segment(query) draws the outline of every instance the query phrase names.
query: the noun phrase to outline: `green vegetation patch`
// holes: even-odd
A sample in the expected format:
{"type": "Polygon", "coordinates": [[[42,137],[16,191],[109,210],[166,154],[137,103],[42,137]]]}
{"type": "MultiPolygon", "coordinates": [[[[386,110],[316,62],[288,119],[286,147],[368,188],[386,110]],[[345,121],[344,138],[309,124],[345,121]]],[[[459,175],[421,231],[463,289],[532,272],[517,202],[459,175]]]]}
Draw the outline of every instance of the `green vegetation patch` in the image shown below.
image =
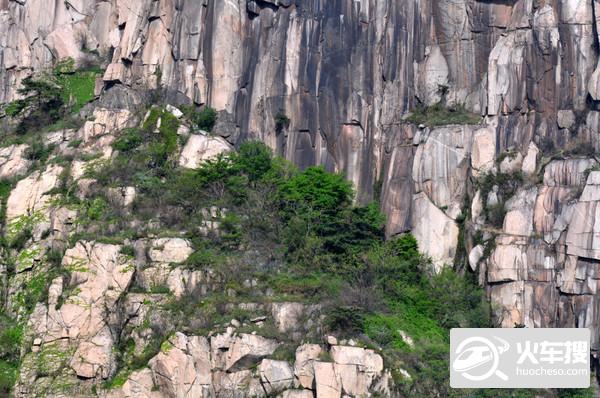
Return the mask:
{"type": "MultiPolygon", "coordinates": [[[[243,303],[263,303],[289,301],[318,304],[317,322],[306,322],[305,339],[317,341],[322,331],[355,338],[365,333],[369,341],[361,343],[382,347],[386,363],[391,368],[406,368],[414,377],[412,382],[398,385],[406,395],[424,392],[442,396],[449,391],[446,377],[447,369],[448,332],[451,327],[489,325],[489,307],[473,279],[449,269],[438,275],[432,274],[430,261],[420,254],[416,240],[408,234],[386,242],[384,231],[385,219],[376,203],[355,205],[353,188],[343,175],[327,172],[322,166],[300,170],[273,154],[263,143],[244,142],[237,152],[219,156],[192,170],[182,170],[177,166],[178,121],[162,108],[153,107],[141,128],[127,130],[113,143],[119,154],[109,161],[100,163],[88,174],[100,184],[87,200],[79,215],[89,221],[81,232],[99,241],[147,235],[150,231],[157,236],[173,236],[174,231],[190,240],[195,251],[182,266],[205,272],[214,291],[198,291],[175,299],[164,286],[154,286],[148,293],[163,303],[155,305],[162,317],[168,317],[169,330],[153,330],[158,337],[138,356],[130,342],[122,342],[118,351],[119,373],[108,385],[120,385],[131,370],[143,365],[159,351],[168,334],[174,330],[197,335],[223,330],[233,318],[244,324],[238,331],[258,333],[290,343],[290,336],[280,333],[272,322],[265,321],[260,325],[251,321],[265,309],[243,308],[243,303]],[[137,195],[129,213],[125,213],[104,196],[108,187],[135,186],[137,195]],[[398,330],[405,330],[420,348],[412,348],[402,341],[398,330]],[[141,225],[136,231],[129,230],[132,220],[141,225]],[[214,222],[220,224],[217,232],[206,226],[214,222]],[[215,217],[206,210],[213,206],[219,209],[215,217]]],[[[277,357],[290,357],[290,348],[277,357]]],[[[143,328],[154,328],[150,318],[143,328]]],[[[134,255],[131,247],[122,254],[134,255]]]]}
{"type": "Polygon", "coordinates": [[[77,114],[83,106],[94,99],[95,82],[101,71],[97,69],[76,69],[74,59],[69,58],[58,62],[52,71],[23,79],[21,86],[18,91],[23,98],[5,105],[4,109],[7,115],[13,117],[22,116],[16,129],[17,133],[21,135],[42,130],[74,127],[75,119],[73,115],[77,114]]]}
{"type": "Polygon", "coordinates": [[[481,116],[472,113],[466,110],[463,106],[449,107],[445,107],[440,103],[427,107],[417,107],[406,120],[416,124],[421,124],[432,127],[437,126],[457,124],[477,124],[481,123],[481,116]]]}
{"type": "Polygon", "coordinates": [[[517,190],[523,183],[523,176],[521,172],[507,173],[495,173],[489,172],[479,178],[476,183],[481,192],[481,198],[486,204],[484,210],[488,223],[497,228],[501,228],[506,214],[505,203],[515,194],[517,190]],[[497,195],[498,197],[498,203],[492,204],[487,204],[487,199],[494,186],[498,187],[497,195]]]}
{"type": "Polygon", "coordinates": [[[71,73],[58,75],[58,84],[62,87],[61,96],[62,100],[66,103],[71,103],[71,112],[78,113],[84,105],[92,101],[95,97],[95,83],[98,76],[97,72],[81,71],[71,73]]]}
{"type": "Polygon", "coordinates": [[[0,314],[0,395],[8,394],[12,388],[19,374],[21,341],[23,337],[23,326],[7,316],[0,314]]]}
{"type": "Polygon", "coordinates": [[[210,107],[205,106],[200,109],[193,105],[189,105],[187,106],[181,106],[180,108],[185,115],[196,127],[200,129],[208,132],[212,132],[217,120],[218,114],[216,110],[210,107]]]}

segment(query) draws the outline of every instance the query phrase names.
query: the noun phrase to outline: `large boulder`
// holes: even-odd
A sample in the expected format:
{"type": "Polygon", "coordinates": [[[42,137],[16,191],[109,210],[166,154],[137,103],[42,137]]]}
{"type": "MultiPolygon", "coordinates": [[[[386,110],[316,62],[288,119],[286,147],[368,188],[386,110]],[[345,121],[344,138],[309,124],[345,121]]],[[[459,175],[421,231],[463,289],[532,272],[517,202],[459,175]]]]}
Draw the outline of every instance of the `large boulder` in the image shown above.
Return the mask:
{"type": "MultiPolygon", "coordinates": [[[[321,306],[317,305],[311,305],[295,302],[275,302],[271,304],[271,313],[276,326],[281,333],[303,332],[307,328],[310,323],[306,321],[309,320],[311,315],[321,306]]],[[[298,334],[301,338],[302,333],[298,334]]]]}
{"type": "Polygon", "coordinates": [[[103,135],[116,133],[128,126],[128,123],[131,117],[131,111],[124,109],[113,110],[102,108],[94,109],[93,120],[87,121],[86,122],[80,132],[81,139],[86,143],[93,139],[97,139],[103,135]]]}
{"type": "Polygon", "coordinates": [[[317,398],[340,398],[342,393],[342,388],[340,375],[336,373],[334,363],[326,362],[314,362],[316,393],[317,398]]]}
{"type": "Polygon", "coordinates": [[[300,346],[296,349],[294,369],[294,373],[298,381],[298,385],[308,389],[312,389],[314,384],[315,376],[314,364],[323,350],[319,344],[305,344],[300,346]]]}
{"type": "Polygon", "coordinates": [[[49,166],[44,172],[36,171],[26,178],[19,181],[15,187],[11,192],[6,205],[6,220],[9,222],[21,216],[26,216],[38,211],[45,211],[50,202],[51,196],[47,193],[59,184],[59,177],[63,170],[61,166],[53,164],[49,166]]]}
{"type": "Polygon", "coordinates": [[[31,160],[27,159],[26,154],[29,147],[24,144],[19,145],[12,145],[0,149],[0,179],[10,179],[25,174],[31,165],[31,160]]]}
{"type": "MultiPolygon", "coordinates": [[[[258,335],[246,334],[241,334],[230,338],[227,346],[223,346],[218,348],[221,352],[226,349],[220,362],[218,356],[212,359],[222,363],[223,370],[230,372],[246,369],[257,363],[262,359],[272,354],[279,345],[277,341],[266,338],[258,335]]],[[[212,339],[211,344],[213,353],[217,352],[212,344],[212,339]]]]}
{"type": "Polygon", "coordinates": [[[358,347],[344,346],[332,346],[330,353],[332,358],[335,363],[334,368],[341,381],[342,390],[345,394],[353,396],[363,396],[369,393],[369,388],[375,379],[381,375],[383,371],[383,358],[372,350],[358,347]]]}
{"type": "Polygon", "coordinates": [[[291,365],[286,361],[280,361],[268,359],[263,359],[258,368],[261,382],[267,394],[271,394],[275,392],[284,390],[293,386],[294,375],[291,365]]]}
{"type": "Polygon", "coordinates": [[[211,376],[209,364],[209,344],[206,338],[194,336],[189,338],[181,333],[175,333],[162,347],[161,352],[149,362],[157,384],[161,390],[169,397],[203,397],[205,390],[210,389],[211,381],[211,376]]]}
{"type": "Polygon", "coordinates": [[[193,169],[198,167],[205,161],[214,158],[220,154],[230,152],[233,148],[224,138],[205,135],[197,135],[195,134],[190,136],[180,155],[179,162],[181,167],[193,169]]]}
{"type": "Polygon", "coordinates": [[[163,398],[164,394],[159,391],[155,391],[153,378],[151,369],[145,368],[144,369],[133,371],[125,382],[121,388],[109,390],[105,398],[163,398]]]}
{"type": "Polygon", "coordinates": [[[180,238],[158,238],[150,241],[149,245],[148,256],[151,261],[161,263],[183,263],[193,252],[190,241],[180,238]]]}

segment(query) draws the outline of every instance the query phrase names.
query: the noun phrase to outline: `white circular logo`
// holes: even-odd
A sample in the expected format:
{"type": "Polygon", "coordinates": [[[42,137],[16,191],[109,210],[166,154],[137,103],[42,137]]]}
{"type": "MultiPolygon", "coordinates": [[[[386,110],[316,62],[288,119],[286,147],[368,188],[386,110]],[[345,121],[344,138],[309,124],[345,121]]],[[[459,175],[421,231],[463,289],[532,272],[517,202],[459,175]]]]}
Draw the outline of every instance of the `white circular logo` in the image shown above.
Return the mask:
{"type": "Polygon", "coordinates": [[[473,381],[479,381],[486,380],[494,374],[504,381],[508,380],[507,375],[498,369],[500,355],[508,350],[509,344],[504,340],[494,336],[502,345],[498,346],[487,338],[475,336],[466,339],[459,344],[455,352],[457,355],[452,365],[453,369],[467,379],[473,381]]]}

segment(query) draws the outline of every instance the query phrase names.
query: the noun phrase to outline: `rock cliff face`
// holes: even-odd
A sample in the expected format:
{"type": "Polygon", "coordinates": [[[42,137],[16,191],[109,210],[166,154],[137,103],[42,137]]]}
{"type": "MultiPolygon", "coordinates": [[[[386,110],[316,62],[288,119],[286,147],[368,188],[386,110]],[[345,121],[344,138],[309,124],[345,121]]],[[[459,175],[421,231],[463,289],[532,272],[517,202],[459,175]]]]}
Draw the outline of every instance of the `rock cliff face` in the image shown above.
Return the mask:
{"type": "MultiPolygon", "coordinates": [[[[379,196],[390,236],[411,230],[438,265],[466,262],[478,273],[494,305],[498,326],[591,327],[594,349],[600,349],[600,297],[596,292],[600,271],[599,219],[600,177],[594,153],[600,149],[600,52],[598,30],[599,2],[590,0],[518,0],[496,1],[456,0],[230,0],[226,1],[146,0],[0,0],[0,104],[16,99],[21,80],[68,56],[81,61],[92,50],[106,59],[106,69],[96,87],[100,105],[80,132],[63,131],[65,141],[70,134],[110,152],[111,133],[127,126],[140,92],[149,88],[164,88],[169,102],[208,105],[220,112],[215,132],[223,138],[194,137],[180,156],[181,166],[192,166],[249,138],[257,138],[299,166],[324,165],[328,170],[342,172],[353,182],[362,203],[379,196]],[[413,124],[406,116],[418,106],[432,106],[441,101],[444,106],[481,115],[480,124],[430,126],[413,124]],[[282,114],[290,120],[283,127],[277,120],[282,114]]],[[[129,273],[113,271],[126,266],[117,255],[118,249],[80,242],[71,257],[83,257],[92,269],[102,259],[102,286],[112,294],[87,290],[83,275],[77,292],[59,308],[36,308],[39,345],[61,344],[62,349],[78,352],[70,366],[78,376],[104,375],[111,352],[94,353],[99,362],[86,361],[86,355],[111,338],[106,319],[87,325],[77,311],[92,312],[117,303],[129,273]]],[[[152,376],[171,397],[212,388],[229,359],[214,359],[213,338],[179,335],[172,338],[173,349],[154,358],[150,369],[132,374],[123,387],[123,396],[155,396],[148,381],[152,376]],[[188,364],[180,379],[170,378],[173,362],[188,364]]],[[[68,209],[49,209],[50,192],[62,171],[58,165],[31,173],[21,145],[13,145],[0,151],[0,177],[22,177],[7,201],[7,220],[39,212],[58,238],[68,227],[68,209]]],[[[260,363],[260,378],[248,383],[243,369],[219,380],[218,387],[257,383],[268,389],[301,384],[313,371],[298,370],[306,360],[306,352],[296,358],[294,367],[264,360],[260,363]]],[[[379,364],[362,365],[335,357],[333,363],[315,363],[317,391],[337,396],[363,390],[363,381],[348,388],[345,379],[337,377],[339,366],[357,366],[370,384],[372,372],[380,372],[379,364]],[[319,378],[331,374],[322,385],[319,378]]],[[[176,271],[149,272],[183,291],[210,275],[169,275],[176,271]]],[[[71,171],[83,190],[87,181],[73,166],[71,171]]],[[[57,280],[50,300],[66,288],[57,280]]],[[[154,267],[171,262],[153,258],[154,267]]],[[[300,391],[285,396],[303,396],[300,391]]]]}
{"type": "MultiPolygon", "coordinates": [[[[184,265],[196,253],[190,240],[178,237],[185,231],[148,233],[141,237],[109,243],[96,241],[100,233],[80,217],[93,209],[86,204],[98,181],[89,174],[91,170],[111,158],[115,139],[140,122],[129,110],[96,107],[90,119],[79,128],[41,134],[43,142],[53,144],[47,164],[31,158],[32,147],[26,144],[7,146],[2,171],[13,179],[2,203],[4,215],[2,256],[8,267],[2,269],[2,312],[23,324],[18,376],[12,391],[14,396],[137,398],[196,397],[263,397],[364,396],[373,393],[388,395],[393,384],[390,370],[384,368],[381,352],[358,345],[356,341],[318,338],[318,343],[306,344],[309,335],[323,337],[321,304],[276,300],[228,303],[217,315],[235,311],[240,314],[260,314],[216,324],[208,323],[204,329],[193,322],[209,322],[200,314],[184,322],[188,330],[198,330],[197,334],[179,332],[174,322],[172,305],[195,305],[185,300],[193,297],[201,304],[216,292],[235,298],[235,290],[227,288],[220,279],[224,275],[211,267],[191,268],[184,265]],[[71,190],[76,202],[65,202],[65,189],[71,190]],[[139,363],[123,363],[125,357],[142,358],[139,363]],[[83,239],[79,234],[92,227],[90,239],[83,239]]],[[[174,163],[186,168],[193,168],[233,148],[223,138],[188,133],[186,143],[175,148],[174,163]]],[[[200,210],[202,221],[196,232],[201,237],[218,235],[228,210],[214,206],[200,210]]],[[[103,195],[124,214],[129,213],[138,194],[137,187],[108,187],[103,195]]],[[[259,290],[256,280],[247,279],[245,288],[259,290]]],[[[182,115],[178,109],[170,107],[173,117],[182,115]]],[[[266,291],[264,295],[272,297],[275,293],[266,291]]]]}

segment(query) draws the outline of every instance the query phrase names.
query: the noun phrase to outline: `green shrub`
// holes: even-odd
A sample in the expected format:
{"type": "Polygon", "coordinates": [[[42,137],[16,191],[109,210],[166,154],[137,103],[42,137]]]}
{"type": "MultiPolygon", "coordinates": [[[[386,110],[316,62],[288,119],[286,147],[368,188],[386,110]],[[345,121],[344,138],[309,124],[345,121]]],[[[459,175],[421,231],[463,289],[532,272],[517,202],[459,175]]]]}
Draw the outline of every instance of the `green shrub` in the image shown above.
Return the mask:
{"type": "Polygon", "coordinates": [[[334,215],[351,203],[352,193],[352,185],[341,175],[328,173],[321,167],[309,167],[303,172],[294,176],[282,185],[280,193],[284,215],[289,217],[295,213],[309,212],[309,218],[317,218],[322,215],[334,215]]]}
{"type": "Polygon", "coordinates": [[[7,116],[13,117],[19,115],[24,108],[27,104],[27,102],[22,100],[16,100],[7,104],[4,108],[4,110],[7,116]]]}
{"type": "Polygon", "coordinates": [[[71,148],[78,148],[83,142],[83,140],[81,139],[76,139],[69,141],[68,147],[69,146],[71,148]]]}
{"type": "Polygon", "coordinates": [[[335,307],[326,314],[325,323],[326,331],[334,333],[339,333],[348,336],[354,336],[363,331],[365,319],[361,309],[354,307],[335,307]]]}
{"type": "Polygon", "coordinates": [[[276,360],[285,361],[292,363],[295,361],[296,345],[288,343],[286,344],[280,344],[270,357],[271,358],[276,360]]]}
{"type": "Polygon", "coordinates": [[[328,351],[323,350],[319,353],[318,358],[318,360],[321,362],[325,362],[332,363],[334,362],[333,358],[330,352],[328,351]]]}
{"type": "Polygon", "coordinates": [[[142,136],[139,130],[134,128],[127,128],[123,133],[113,144],[113,149],[123,152],[129,152],[137,148],[142,144],[143,140],[142,136]]]}
{"type": "Polygon", "coordinates": [[[418,287],[424,284],[428,276],[425,270],[426,266],[426,261],[421,255],[418,250],[418,245],[416,239],[410,234],[403,234],[398,238],[388,241],[381,245],[375,247],[367,253],[366,260],[373,269],[377,283],[387,297],[390,297],[396,300],[400,299],[404,296],[403,289],[407,287],[418,287]]]}
{"type": "Polygon", "coordinates": [[[104,388],[108,389],[108,390],[120,387],[122,387],[128,379],[132,371],[128,369],[124,369],[116,374],[111,378],[107,380],[104,384],[104,388]]]}
{"type": "Polygon", "coordinates": [[[188,257],[184,265],[193,269],[201,270],[217,266],[225,261],[223,256],[210,249],[205,248],[198,250],[188,257]]]}
{"type": "Polygon", "coordinates": [[[97,197],[90,202],[87,206],[86,213],[87,218],[93,221],[97,221],[103,219],[108,205],[104,199],[97,197]]]}
{"type": "Polygon", "coordinates": [[[18,377],[19,371],[19,367],[18,363],[9,362],[4,360],[0,360],[0,395],[7,396],[11,396],[9,395],[18,377]]]}
{"type": "Polygon", "coordinates": [[[436,104],[428,107],[417,107],[407,119],[407,121],[417,124],[423,124],[427,126],[435,126],[455,124],[479,124],[481,121],[481,117],[469,112],[462,106],[451,108],[444,107],[440,102],[436,104]]]}
{"type": "Polygon", "coordinates": [[[164,146],[164,150],[169,156],[178,150],[178,137],[177,132],[180,124],[178,119],[174,115],[167,111],[163,111],[161,118],[161,125],[159,131],[162,137],[162,143],[164,146]]]}
{"type": "Polygon", "coordinates": [[[273,156],[271,150],[263,143],[256,141],[247,141],[241,145],[234,157],[233,162],[237,171],[246,174],[251,182],[257,181],[267,174],[272,168],[272,160],[273,156]]]}
{"type": "Polygon", "coordinates": [[[227,246],[232,248],[237,247],[241,243],[242,237],[242,232],[239,217],[232,213],[228,213],[225,217],[221,218],[220,230],[221,238],[227,246]]]}
{"type": "Polygon", "coordinates": [[[148,167],[160,170],[170,165],[168,163],[178,148],[178,137],[177,132],[179,125],[178,119],[169,112],[161,108],[153,107],[143,126],[143,131],[147,139],[149,139],[148,149],[148,167]],[[160,139],[156,139],[154,132],[159,119],[162,121],[158,130],[160,139]]]}
{"type": "Polygon", "coordinates": [[[150,287],[149,292],[153,294],[169,294],[172,292],[171,291],[168,286],[164,285],[155,285],[150,287]]]}
{"type": "Polygon", "coordinates": [[[8,395],[16,381],[18,375],[21,345],[23,336],[23,326],[13,319],[2,314],[0,310],[0,396],[8,395]]]}
{"type": "Polygon", "coordinates": [[[595,388],[593,386],[593,380],[592,385],[589,389],[558,389],[557,392],[559,398],[592,398],[596,396],[595,388]]]}
{"type": "Polygon", "coordinates": [[[435,304],[432,308],[432,313],[434,318],[443,328],[448,329],[462,327],[489,327],[491,322],[490,315],[490,309],[485,299],[485,293],[483,289],[477,285],[477,282],[459,274],[450,268],[446,268],[431,277],[429,294],[435,297],[435,304]]]}
{"type": "Polygon", "coordinates": [[[31,77],[27,77],[21,81],[22,87],[17,91],[25,98],[16,105],[12,107],[14,116],[25,114],[17,128],[18,133],[23,134],[32,129],[50,125],[61,118],[64,102],[62,98],[62,94],[61,87],[50,77],[44,77],[37,79],[31,77]]]}
{"type": "Polygon", "coordinates": [[[15,321],[10,318],[0,315],[0,359],[15,361],[19,359],[21,342],[23,337],[23,327],[15,321]]]}
{"type": "Polygon", "coordinates": [[[210,107],[206,106],[199,111],[197,109],[193,104],[188,106],[181,106],[180,108],[184,113],[189,120],[200,129],[208,132],[212,131],[216,122],[218,114],[217,114],[216,110],[210,107]]]}
{"type": "Polygon", "coordinates": [[[5,107],[5,112],[12,117],[23,115],[16,131],[21,134],[42,129],[65,127],[56,124],[63,118],[68,122],[68,115],[77,113],[87,103],[94,99],[95,81],[99,71],[84,71],[76,70],[72,58],[59,61],[52,72],[33,77],[26,77],[21,83],[21,87],[18,91],[23,98],[12,103],[5,107]]]}
{"type": "Polygon", "coordinates": [[[131,257],[131,258],[135,257],[135,250],[133,246],[129,245],[123,245],[120,250],[120,254],[125,255],[123,256],[131,257]]]}
{"type": "Polygon", "coordinates": [[[25,153],[25,157],[29,160],[36,161],[42,164],[45,163],[54,149],[54,145],[46,145],[40,137],[34,140],[33,140],[31,144],[25,153]]]}
{"type": "Polygon", "coordinates": [[[200,186],[205,187],[212,183],[215,183],[227,180],[231,176],[235,173],[232,159],[226,155],[221,154],[216,157],[208,160],[202,164],[200,168],[198,168],[194,174],[188,174],[189,177],[193,176],[199,182],[200,186]]]}
{"type": "Polygon", "coordinates": [[[379,209],[377,204],[372,203],[367,206],[359,207],[353,207],[340,212],[337,217],[333,218],[326,223],[320,223],[315,229],[318,235],[323,237],[324,247],[328,252],[336,254],[357,254],[358,252],[367,250],[377,243],[381,242],[384,237],[383,231],[385,223],[385,218],[379,209]]]}
{"type": "Polygon", "coordinates": [[[212,108],[208,107],[204,107],[197,115],[194,120],[200,129],[210,132],[212,131],[216,122],[217,116],[217,112],[212,108]]]}
{"type": "Polygon", "coordinates": [[[6,203],[14,186],[14,182],[10,181],[2,180],[0,182],[0,222],[5,225],[6,219],[6,207],[7,209],[6,203]]]}
{"type": "Polygon", "coordinates": [[[360,207],[352,206],[352,186],[341,175],[328,173],[321,167],[311,167],[300,173],[296,174],[280,184],[279,197],[282,220],[286,223],[282,235],[288,260],[297,265],[297,269],[305,269],[309,272],[320,271],[335,272],[346,277],[353,277],[362,272],[360,264],[357,264],[357,257],[361,251],[366,250],[382,241],[384,237],[383,230],[385,220],[376,203],[360,207]]]}
{"type": "Polygon", "coordinates": [[[280,112],[276,114],[275,119],[275,128],[277,133],[281,133],[284,129],[288,128],[290,123],[290,119],[282,112],[280,112]]]}
{"type": "Polygon", "coordinates": [[[21,304],[21,307],[25,308],[28,312],[32,311],[38,302],[44,302],[47,297],[49,284],[50,282],[49,275],[41,274],[33,277],[28,283],[24,292],[23,300],[21,304]]]}
{"type": "Polygon", "coordinates": [[[286,273],[281,273],[268,278],[268,285],[272,287],[276,292],[280,294],[304,297],[317,300],[321,298],[332,297],[338,296],[342,285],[342,280],[334,275],[329,275],[320,273],[316,273],[303,276],[299,276],[286,273]]]}

